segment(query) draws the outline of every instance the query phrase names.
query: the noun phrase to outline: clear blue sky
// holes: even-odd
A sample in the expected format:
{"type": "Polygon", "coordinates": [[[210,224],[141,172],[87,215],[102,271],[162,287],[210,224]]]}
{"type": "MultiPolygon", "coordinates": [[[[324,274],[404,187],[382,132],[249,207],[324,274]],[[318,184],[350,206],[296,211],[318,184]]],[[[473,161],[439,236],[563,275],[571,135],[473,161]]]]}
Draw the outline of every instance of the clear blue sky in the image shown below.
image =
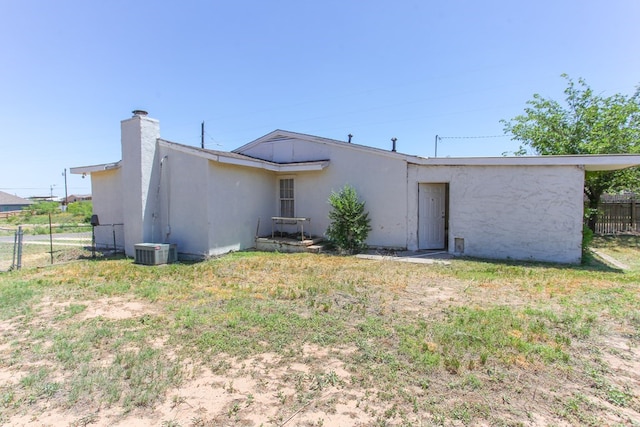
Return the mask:
{"type": "MultiPolygon", "coordinates": [[[[42,195],[64,195],[63,169],[120,160],[120,120],[130,117],[132,109],[143,109],[160,121],[162,138],[199,147],[201,121],[206,121],[206,148],[232,150],[277,128],[342,140],[351,132],[356,143],[387,149],[397,136],[399,152],[433,157],[435,137],[503,135],[501,120],[518,116],[534,93],[561,100],[565,83],[560,74],[584,78],[597,93],[630,95],[640,81],[640,0],[442,1],[406,1],[292,0],[248,1],[0,0],[0,139],[1,143],[0,190],[21,196],[42,195]]],[[[438,146],[438,156],[495,156],[517,149],[517,144],[504,137],[481,139],[443,139],[438,146]]],[[[89,180],[69,175],[69,194],[90,193],[89,180]]]]}

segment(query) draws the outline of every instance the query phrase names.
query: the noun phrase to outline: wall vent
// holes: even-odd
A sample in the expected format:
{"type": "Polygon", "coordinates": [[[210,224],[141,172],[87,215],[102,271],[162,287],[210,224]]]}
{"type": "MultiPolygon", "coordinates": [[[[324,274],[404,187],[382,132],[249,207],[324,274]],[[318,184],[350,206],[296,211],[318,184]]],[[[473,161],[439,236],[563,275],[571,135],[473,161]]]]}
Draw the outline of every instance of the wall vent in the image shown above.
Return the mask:
{"type": "Polygon", "coordinates": [[[463,254],[464,252],[464,238],[455,237],[454,240],[454,253],[459,254],[463,254]]]}
{"type": "Polygon", "coordinates": [[[138,243],[134,245],[135,251],[135,255],[134,262],[138,264],[147,265],[158,265],[176,262],[178,260],[177,255],[177,245],[175,244],[138,243]]]}

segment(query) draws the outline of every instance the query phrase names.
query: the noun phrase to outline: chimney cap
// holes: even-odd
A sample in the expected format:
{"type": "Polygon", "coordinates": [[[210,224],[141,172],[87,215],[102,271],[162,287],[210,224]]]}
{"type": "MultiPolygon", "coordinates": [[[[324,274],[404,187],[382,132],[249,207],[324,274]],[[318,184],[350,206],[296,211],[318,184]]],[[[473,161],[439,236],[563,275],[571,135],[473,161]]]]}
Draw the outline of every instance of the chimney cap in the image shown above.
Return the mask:
{"type": "Polygon", "coordinates": [[[148,112],[143,110],[133,110],[132,112],[134,116],[147,116],[148,114],[148,112]]]}

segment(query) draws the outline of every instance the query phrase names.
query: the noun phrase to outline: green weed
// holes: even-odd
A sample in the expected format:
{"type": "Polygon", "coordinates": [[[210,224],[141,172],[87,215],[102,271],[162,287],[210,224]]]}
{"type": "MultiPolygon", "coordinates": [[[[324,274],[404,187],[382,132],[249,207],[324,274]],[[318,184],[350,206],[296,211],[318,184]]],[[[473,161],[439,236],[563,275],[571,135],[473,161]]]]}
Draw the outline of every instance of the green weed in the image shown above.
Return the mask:
{"type": "Polygon", "coordinates": [[[17,281],[11,281],[0,287],[0,320],[8,319],[20,314],[25,314],[32,309],[33,300],[38,294],[31,283],[19,280],[17,281]]]}
{"type": "Polygon", "coordinates": [[[64,313],[60,314],[61,315],[56,316],[55,320],[58,320],[56,321],[67,319],[72,317],[84,311],[87,307],[86,305],[82,304],[70,304],[69,306],[65,307],[64,313]]]}
{"type": "MultiPolygon", "coordinates": [[[[117,407],[124,414],[137,408],[152,408],[185,379],[182,360],[208,367],[217,375],[227,375],[224,388],[238,394],[237,365],[266,353],[275,355],[257,389],[224,407],[234,423],[258,399],[256,394],[281,380],[295,391],[289,393],[278,387],[271,393],[283,411],[272,418],[283,421],[283,414],[315,401],[313,410],[329,413],[344,396],[358,395],[359,407],[372,425],[409,425],[421,421],[437,425],[529,423],[524,411],[502,415],[493,413],[527,406],[526,400],[533,395],[536,405],[569,423],[597,425],[602,409],[593,403],[592,395],[631,412],[637,406],[635,390],[612,380],[604,362],[592,362],[604,331],[637,340],[640,321],[637,271],[622,273],[597,264],[574,267],[527,263],[505,263],[473,260],[455,261],[449,265],[415,265],[306,254],[291,255],[244,252],[193,264],[177,264],[160,268],[140,267],[125,259],[78,263],[0,275],[0,318],[6,321],[8,334],[2,338],[2,365],[26,372],[17,384],[0,385],[0,402],[4,419],[47,402],[69,410],[117,407]],[[113,296],[150,305],[147,313],[112,321],[108,316],[82,319],[93,300],[102,302],[113,296]],[[274,380],[270,375],[290,363],[309,363],[313,369],[274,380]],[[590,384],[567,398],[556,397],[566,382],[590,384]],[[349,374],[337,375],[338,368],[323,365],[325,349],[349,374]],[[427,299],[437,287],[452,297],[427,299]],[[38,305],[46,296],[54,313],[38,305]],[[56,303],[83,300],[56,310],[56,303]],[[303,355],[310,348],[319,347],[319,354],[303,355]],[[344,389],[339,397],[331,396],[332,388],[344,389]],[[46,368],[29,365],[40,360],[46,368]]],[[[203,418],[194,419],[193,426],[207,423],[203,418]]]]}

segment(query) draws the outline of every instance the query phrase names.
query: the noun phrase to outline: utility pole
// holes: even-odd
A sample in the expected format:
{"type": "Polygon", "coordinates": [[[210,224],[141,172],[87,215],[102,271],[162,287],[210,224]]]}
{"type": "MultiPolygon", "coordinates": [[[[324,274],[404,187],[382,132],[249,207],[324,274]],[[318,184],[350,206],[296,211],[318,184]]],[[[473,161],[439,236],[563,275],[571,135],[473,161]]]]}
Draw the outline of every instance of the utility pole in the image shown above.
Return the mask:
{"type": "Polygon", "coordinates": [[[205,148],[204,137],[204,128],[205,124],[204,120],[201,124],[201,148],[203,149],[205,148]]]}
{"type": "Polygon", "coordinates": [[[68,204],[68,196],[67,177],[67,169],[65,168],[63,173],[65,185],[65,198],[63,204],[65,212],[66,211],[66,207],[68,204]]]}
{"type": "Polygon", "coordinates": [[[438,141],[440,139],[441,139],[437,134],[435,137],[435,153],[434,157],[437,157],[438,141]]]}

